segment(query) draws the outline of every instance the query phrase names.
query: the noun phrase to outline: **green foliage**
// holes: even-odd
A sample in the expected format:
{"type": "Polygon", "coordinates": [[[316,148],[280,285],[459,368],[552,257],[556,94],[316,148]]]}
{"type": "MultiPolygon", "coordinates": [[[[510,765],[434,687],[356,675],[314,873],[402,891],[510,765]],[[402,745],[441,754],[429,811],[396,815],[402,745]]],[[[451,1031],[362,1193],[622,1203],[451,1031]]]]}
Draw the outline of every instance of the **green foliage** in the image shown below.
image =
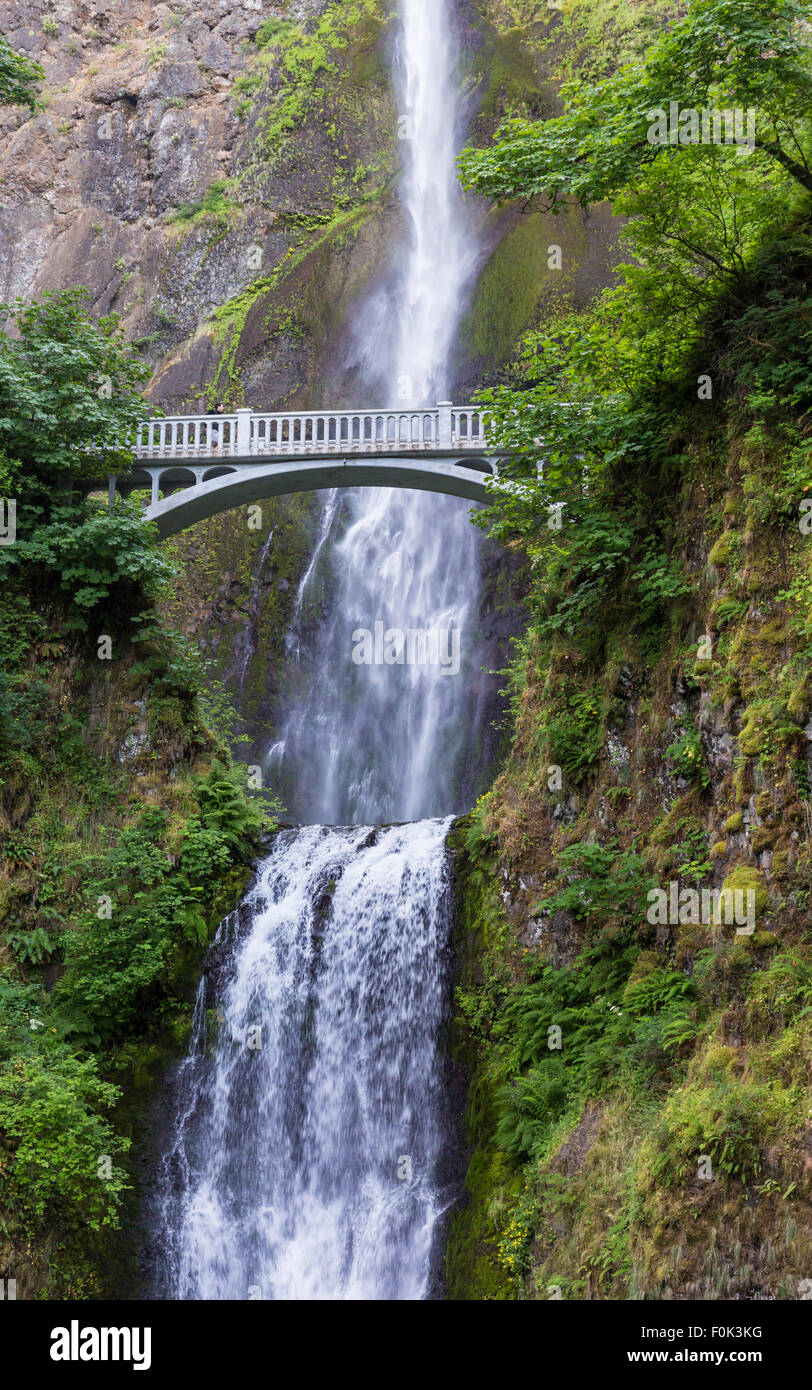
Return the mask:
{"type": "MultiPolygon", "coordinates": [[[[510,1162],[518,1185],[524,1178],[529,1216],[493,1236],[482,1215],[468,1221],[518,1277],[536,1267],[522,1293],[536,1297],[550,1278],[579,1294],[642,1297],[684,1217],[698,1214],[691,1189],[703,1154],[722,1180],[702,1208],[721,1227],[737,1202],[747,1202],[773,1144],[786,1171],[772,1188],[792,1194],[805,1116],[812,993],[805,946],[786,951],[769,931],[699,949],[697,932],[654,939],[644,917],[649,863],[681,880],[705,880],[720,864],[704,790],[712,782],[698,730],[678,725],[665,757],[689,790],[665,818],[646,789],[640,753],[653,751],[672,715],[662,675],[679,673],[717,709],[744,702],[734,791],[741,806],[749,795],[748,761],[766,808],[752,848],[770,847],[790,930],[797,930],[809,897],[798,870],[787,868],[787,805],[809,793],[799,733],[809,714],[806,652],[812,607],[798,503],[809,494],[809,406],[812,399],[812,254],[810,250],[810,66],[806,6],[794,0],[690,0],[658,27],[648,52],[610,77],[612,55],[578,52],[587,79],[563,88],[563,113],[546,121],[507,121],[490,150],[464,152],[463,182],[495,199],[517,198],[533,214],[611,198],[624,220],[614,286],[577,312],[570,236],[554,313],[547,294],[513,360],[480,396],[501,468],[479,526],[529,554],[532,564],[531,625],[509,677],[518,738],[508,768],[466,837],[472,905],[493,862],[512,863],[525,880],[545,863],[546,823],[533,827],[547,750],[574,783],[595,765],[615,698],[631,712],[629,783],[574,798],[578,841],[556,855],[557,880],[537,906],[536,935],[566,960],[573,937],[589,943],[571,966],[556,970],[504,924],[508,949],[476,956],[457,998],[466,1049],[475,1059],[473,1114],[477,1155],[510,1162]],[[652,143],[646,138],[656,110],[679,107],[755,107],[757,148],[652,143]],[[702,537],[718,535],[719,512],[736,523],[703,569],[702,537]],[[715,633],[713,660],[694,661],[699,623],[715,633]],[[661,1188],[670,1184],[679,1215],[665,1234],[661,1188]],[[592,1119],[601,1126],[585,1173],[577,1172],[581,1144],[593,1143],[592,1119]],[[562,1177],[561,1142],[585,1118],[562,1177]],[[605,1212],[588,1192],[593,1181],[607,1197],[605,1212]]],[[[554,33],[556,45],[589,20],[597,30],[639,20],[639,7],[567,2],[554,33]]]]}
{"type": "Polygon", "coordinates": [[[677,561],[665,554],[652,539],[644,557],[631,572],[630,579],[634,587],[635,598],[640,607],[644,625],[652,626],[661,618],[664,610],[675,600],[683,598],[693,591],[677,561]]]}
{"type": "Polygon", "coordinates": [[[0,448],[18,469],[18,483],[27,495],[43,493],[46,499],[55,480],[100,480],[131,465],[135,426],[145,412],[138,389],[150,373],[126,342],[118,320],[114,315],[95,320],[89,315],[87,292],[77,289],[46,295],[41,302],[0,305],[0,320],[12,319],[17,337],[0,330],[0,448]]]}
{"type": "Polygon", "coordinates": [[[577,1111],[586,1096],[598,1093],[622,1076],[634,1075],[637,1085],[644,1086],[651,1075],[668,1067],[670,1055],[695,1036],[696,1026],[688,1008],[694,986],[684,974],[660,966],[638,979],[629,979],[638,948],[621,937],[603,937],[584,949],[571,967],[554,971],[549,965],[537,965],[532,982],[512,993],[494,1028],[494,1037],[505,1045],[501,1067],[514,1075],[496,1091],[500,1112],[495,1136],[501,1148],[513,1158],[540,1157],[563,1114],[577,1111]]]}
{"type": "MultiPolygon", "coordinates": [[[[718,426],[713,406],[698,407],[697,381],[711,384],[714,406],[720,395],[737,400],[730,422],[783,420],[812,399],[809,222],[809,52],[796,0],[694,0],[685,16],[662,32],[644,57],[602,82],[572,83],[564,90],[565,113],[544,122],[510,122],[489,151],[467,151],[462,160],[465,182],[496,198],[544,194],[550,205],[573,195],[585,203],[612,195],[626,220],[622,241],[631,255],[615,268],[621,281],[585,310],[575,313],[565,304],[526,338],[505,383],[481,393],[510,488],[493,487],[493,504],[477,522],[500,541],[522,540],[534,561],[537,580],[531,600],[541,632],[566,634],[592,662],[601,655],[600,630],[624,618],[641,637],[641,650],[654,654],[663,616],[678,613],[689,591],[665,513],[691,460],[682,438],[718,426]],[[753,154],[718,144],[664,146],[648,142],[649,112],[673,100],[685,105],[756,106],[759,147],[753,154]],[[562,525],[550,525],[550,509],[557,507],[562,525]]],[[[777,502],[786,515],[797,503],[798,487],[777,502]]]]}
{"type": "Polygon", "coordinates": [[[329,97],[330,83],[337,73],[340,55],[346,51],[366,18],[379,14],[379,0],[330,0],[309,33],[291,21],[269,19],[258,32],[257,41],[261,49],[256,61],[263,64],[272,53],[276,70],[282,79],[270,108],[263,117],[263,137],[271,158],[280,152],[289,133],[300,128],[311,113],[322,112],[329,97]]]}
{"type": "MultiPolygon", "coordinates": [[[[812,258],[807,227],[794,225],[768,238],[751,259],[744,289],[745,302],[719,308],[724,343],[718,357],[722,380],[746,394],[756,418],[775,421],[781,411],[806,409],[812,396],[812,289],[812,258]],[[762,345],[762,352],[753,352],[754,343],[762,345]]],[[[797,504],[801,471],[809,482],[809,460],[807,443],[801,440],[796,450],[788,449],[788,461],[797,460],[789,480],[793,503],[797,504]]],[[[778,497],[779,504],[783,510],[790,498],[778,497]]]]}
{"type": "Polygon", "coordinates": [[[65,973],[53,992],[62,1033],[86,1037],[90,1041],[124,1035],[141,1021],[148,1004],[148,991],[165,990],[167,965],[182,942],[200,946],[208,937],[207,909],[225,870],[233,863],[245,862],[258,848],[260,834],[272,824],[262,806],[244,797],[245,773],[215,758],[207,776],[195,779],[199,812],[187,818],[177,855],[169,854],[165,846],[166,813],[156,809],[145,811],[135,824],[127,826],[110,845],[75,930],[64,938],[65,973]],[[99,906],[107,898],[112,902],[112,917],[99,906]]]}
{"type": "Polygon", "coordinates": [[[497,1143],[511,1158],[519,1159],[536,1154],[552,1125],[563,1115],[568,1103],[567,1071],[564,1061],[554,1054],[550,1060],[539,1066],[531,1068],[527,1074],[519,1077],[513,1084],[502,1088],[497,1092],[497,1099],[503,1108],[496,1129],[497,1143]]]}
{"type": "Polygon", "coordinates": [[[565,910],[582,919],[618,914],[633,921],[643,915],[647,892],[655,883],[645,869],[642,859],[633,851],[620,851],[615,840],[605,845],[584,842],[568,846],[557,855],[557,872],[567,883],[551,897],[543,899],[536,910],[552,911],[565,910]]]}
{"type": "MultiPolygon", "coordinates": [[[[184,203],[171,213],[167,221],[173,224],[194,224],[207,217],[224,226],[241,210],[241,204],[231,196],[234,188],[233,181],[226,179],[220,179],[212,182],[203,198],[195,203],[184,203]]],[[[166,327],[166,319],[161,320],[166,327]]]]}
{"type": "MultiPolygon", "coordinates": [[[[603,200],[634,181],[640,168],[658,160],[680,160],[685,145],[652,143],[647,136],[656,112],[675,100],[683,107],[757,108],[756,159],[775,162],[808,190],[812,190],[812,174],[807,159],[812,83],[804,31],[805,6],[798,0],[693,0],[685,17],[664,30],[642,61],[624,66],[614,76],[596,83],[571,82],[564,87],[565,114],[543,123],[512,119],[499,130],[494,148],[484,151],[466,150],[461,159],[464,182],[481,193],[498,198],[544,194],[552,208],[568,193],[584,204],[603,200]]],[[[689,153],[710,148],[695,145],[689,153]]]]}
{"type": "Polygon", "coordinates": [[[33,110],[36,104],[35,84],[44,79],[44,72],[40,65],[12,49],[4,36],[0,33],[0,106],[21,105],[33,110]]]}
{"type": "Polygon", "coordinates": [[[64,628],[86,630],[92,616],[98,618],[99,609],[116,613],[116,624],[147,598],[155,597],[174,572],[174,567],[156,544],[155,528],[145,520],[137,501],[126,503],[119,499],[113,509],[90,502],[83,504],[56,505],[47,522],[36,523],[14,546],[0,551],[0,574],[22,568],[33,590],[43,587],[64,592],[71,608],[64,628]]]}
{"type": "Polygon", "coordinates": [[[271,17],[262,23],[255,36],[255,43],[260,50],[271,44],[289,41],[297,31],[297,27],[292,21],[271,17]]]}
{"type": "Polygon", "coordinates": [[[247,799],[245,795],[245,770],[239,767],[229,767],[216,756],[206,777],[196,779],[195,784],[203,824],[218,835],[232,853],[246,860],[258,848],[259,836],[269,826],[264,812],[258,804],[247,799]]]}
{"type": "Polygon", "coordinates": [[[100,1079],[94,1059],[81,1060],[57,1052],[13,1058],[0,1069],[0,1130],[5,1140],[5,1154],[0,1160],[0,1190],[4,1208],[35,1229],[44,1220],[59,1223],[60,1227],[97,1230],[115,1221],[123,1190],[128,1186],[123,1170],[112,1161],[127,1151],[130,1142],[117,1135],[102,1113],[114,1104],[120,1093],[117,1087],[100,1079]],[[110,1160],[109,1177],[100,1163],[105,1156],[110,1160]]]}
{"type": "Polygon", "coordinates": [[[9,933],[8,940],[11,949],[21,962],[39,965],[54,952],[57,943],[53,940],[46,929],[42,927],[37,927],[27,932],[18,931],[9,933]]]}
{"type": "Polygon", "coordinates": [[[714,1085],[690,1085],[681,1087],[668,1102],[652,1136],[650,1159],[643,1170],[647,1184],[668,1186],[676,1182],[682,1183],[696,1174],[699,1161],[705,1155],[711,1159],[714,1170],[746,1182],[758,1176],[763,1168],[765,1145],[774,1141],[781,1116],[780,1106],[767,1087],[719,1078],[714,1085]]]}
{"type": "Polygon", "coordinates": [[[603,742],[604,712],[604,701],[589,688],[581,689],[573,682],[563,682],[560,693],[549,709],[540,725],[540,734],[547,740],[552,763],[561,767],[569,780],[577,782],[583,779],[593,768],[599,758],[603,742]]]}
{"type": "Polygon", "coordinates": [[[694,785],[704,788],[709,784],[710,776],[705,762],[700,733],[693,729],[687,731],[677,740],[666,749],[666,757],[671,763],[677,775],[694,785]]]}

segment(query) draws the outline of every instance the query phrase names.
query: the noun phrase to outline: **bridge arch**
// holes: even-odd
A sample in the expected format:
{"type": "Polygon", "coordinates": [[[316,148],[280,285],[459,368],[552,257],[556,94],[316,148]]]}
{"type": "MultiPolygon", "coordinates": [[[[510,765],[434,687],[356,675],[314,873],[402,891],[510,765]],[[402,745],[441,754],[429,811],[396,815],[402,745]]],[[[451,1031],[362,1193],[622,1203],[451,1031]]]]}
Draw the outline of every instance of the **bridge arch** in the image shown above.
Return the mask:
{"type": "Polygon", "coordinates": [[[487,414],[478,407],[442,402],[436,407],[333,411],[255,413],[246,407],[230,414],[160,418],[145,421],[138,427],[135,470],[120,479],[110,478],[110,501],[118,489],[124,496],[145,488],[151,493],[146,515],[154,520],[162,537],[172,535],[211,515],[287,493],[342,487],[374,486],[426,490],[479,502],[488,502],[487,479],[497,473],[497,460],[487,451],[487,414]]]}
{"type": "Polygon", "coordinates": [[[488,460],[466,462],[464,466],[453,463],[396,458],[392,459],[294,460],[281,463],[224,466],[200,471],[206,475],[184,486],[176,481],[177,469],[153,469],[147,484],[152,490],[152,500],[144,515],[156,523],[161,538],[172,536],[209,517],[235,508],[285,494],[341,487],[391,487],[431,491],[482,503],[489,500],[487,481],[493,466],[488,460]],[[164,482],[164,472],[173,475],[164,482]]]}

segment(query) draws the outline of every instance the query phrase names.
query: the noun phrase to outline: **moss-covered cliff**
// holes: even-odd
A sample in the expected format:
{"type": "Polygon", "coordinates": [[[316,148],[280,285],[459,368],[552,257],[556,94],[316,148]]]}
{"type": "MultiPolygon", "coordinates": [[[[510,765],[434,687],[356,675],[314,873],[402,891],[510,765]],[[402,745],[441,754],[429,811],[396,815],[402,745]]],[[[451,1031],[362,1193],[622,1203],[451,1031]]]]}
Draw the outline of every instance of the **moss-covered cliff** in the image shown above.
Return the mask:
{"type": "MultiPolygon", "coordinates": [[[[807,1296],[812,1180],[810,1109],[812,683],[810,509],[809,204],[802,166],[790,179],[706,151],[650,170],[642,160],[619,202],[632,218],[621,286],[585,315],[556,314],[552,333],[532,335],[495,403],[518,451],[557,426],[580,465],[554,440],[538,476],[494,504],[493,532],[529,550],[533,568],[525,635],[511,671],[512,743],[500,777],[452,835],[458,890],[455,1052],[471,1076],[467,1117],[472,1151],[464,1202],[451,1220],[447,1259],[449,1295],[461,1299],[795,1299],[807,1296]],[[717,214],[726,241],[710,271],[708,224],[717,214]],[[691,181],[702,167],[705,193],[691,181]]],[[[563,5],[560,58],[583,75],[604,76],[631,41],[622,6],[563,5]],[[593,43],[605,33],[611,62],[603,69],[593,43]]],[[[650,41],[653,5],[637,34],[650,41]]]]}
{"type": "MultiPolygon", "coordinates": [[[[511,754],[492,790],[453,835],[459,890],[456,1052],[471,1070],[469,1125],[474,1147],[466,1205],[453,1219],[448,1258],[450,1295],[463,1298],[794,1298],[808,1266],[812,1167],[809,1109],[810,740],[809,543],[799,528],[799,454],[787,446],[782,431],[748,437],[708,428],[699,408],[679,423],[685,479],[668,512],[673,549],[687,588],[660,625],[642,632],[622,599],[600,632],[598,654],[571,638],[531,636],[515,672],[515,730],[511,754]],[[754,928],[702,921],[691,907],[690,889],[753,888],[754,928]],[[682,922],[650,921],[646,892],[684,890],[682,922]]],[[[631,567],[615,576],[635,604],[631,567]]]]}

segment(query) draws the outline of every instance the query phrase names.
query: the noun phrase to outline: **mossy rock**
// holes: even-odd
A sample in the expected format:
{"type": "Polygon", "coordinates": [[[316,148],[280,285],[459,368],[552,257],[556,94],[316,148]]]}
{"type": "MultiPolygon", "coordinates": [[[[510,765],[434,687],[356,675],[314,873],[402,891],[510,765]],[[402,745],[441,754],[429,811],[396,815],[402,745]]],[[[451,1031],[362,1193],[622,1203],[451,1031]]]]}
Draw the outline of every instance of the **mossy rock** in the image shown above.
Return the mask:
{"type": "Polygon", "coordinates": [[[758,713],[753,710],[748,710],[743,721],[738,737],[739,748],[747,757],[755,757],[759,755],[762,749],[762,730],[758,720],[758,713]]]}
{"type": "Polygon", "coordinates": [[[769,826],[765,825],[757,828],[752,837],[752,847],[754,851],[760,852],[766,849],[772,849],[781,834],[780,828],[776,826],[769,826]]]}
{"type": "Polygon", "coordinates": [[[708,1075],[730,1073],[735,1067],[737,1060],[737,1050],[727,1045],[711,1044],[699,1060],[698,1067],[700,1074],[708,1075]]]}
{"type": "Polygon", "coordinates": [[[717,540],[709,552],[708,559],[710,564],[717,567],[731,564],[731,553],[740,538],[738,532],[732,529],[724,532],[717,540]]]}
{"type": "Polygon", "coordinates": [[[674,865],[676,858],[676,853],[673,848],[667,847],[658,850],[651,861],[656,875],[661,878],[669,874],[674,865]]]}
{"type": "Polygon", "coordinates": [[[627,984],[633,984],[650,974],[660,966],[662,962],[658,953],[653,950],[643,950],[638,954],[627,984]]]}
{"type": "Polygon", "coordinates": [[[758,630],[757,637],[759,643],[774,646],[788,644],[794,640],[793,620],[789,617],[775,617],[764,623],[758,630]]]}
{"type": "Polygon", "coordinates": [[[711,849],[711,858],[719,858],[723,856],[727,853],[727,840],[721,840],[714,843],[711,849]]]}
{"type": "Polygon", "coordinates": [[[779,936],[771,931],[764,930],[756,932],[746,940],[749,944],[750,949],[756,950],[761,949],[777,949],[781,944],[779,936]]]}
{"type": "Polygon", "coordinates": [[[498,1257],[499,1231],[495,1228],[490,1215],[491,1202],[501,1190],[508,1204],[518,1196],[521,1180],[504,1155],[495,1150],[479,1150],[473,1154],[465,1180],[470,1202],[454,1214],[449,1223],[446,1260],[449,1299],[508,1300],[515,1296],[508,1273],[498,1257]]]}
{"type": "Polygon", "coordinates": [[[801,725],[805,724],[812,709],[812,696],[806,679],[791,692],[787,700],[787,712],[794,721],[801,725]]]}
{"type": "Polygon", "coordinates": [[[743,816],[741,812],[737,811],[729,816],[725,822],[724,830],[728,834],[740,833],[743,828],[743,816]]]}
{"type": "Polygon", "coordinates": [[[756,918],[760,917],[767,909],[769,905],[769,893],[762,873],[754,867],[745,865],[738,865],[727,875],[722,885],[723,891],[730,890],[734,892],[741,891],[745,894],[752,890],[755,896],[754,900],[755,914],[756,918]]]}
{"type": "Polygon", "coordinates": [[[672,845],[684,837],[686,829],[702,828],[696,813],[697,807],[695,792],[690,792],[675,802],[663,818],[653,827],[649,838],[652,845],[672,845]]]}
{"type": "Polygon", "coordinates": [[[751,771],[746,760],[740,763],[736,768],[734,775],[734,787],[733,785],[735,799],[740,802],[747,799],[752,780],[751,771]]]}

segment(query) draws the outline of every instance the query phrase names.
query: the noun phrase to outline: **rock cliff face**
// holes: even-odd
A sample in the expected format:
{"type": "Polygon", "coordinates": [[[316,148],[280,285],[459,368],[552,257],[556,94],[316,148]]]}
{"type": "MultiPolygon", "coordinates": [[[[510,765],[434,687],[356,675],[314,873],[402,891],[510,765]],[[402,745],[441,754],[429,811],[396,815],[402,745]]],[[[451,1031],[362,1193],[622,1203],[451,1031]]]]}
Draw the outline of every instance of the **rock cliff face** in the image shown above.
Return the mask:
{"type": "MultiPolygon", "coordinates": [[[[398,122],[390,75],[397,8],[388,0],[306,0],[269,6],[250,0],[150,5],[139,0],[71,6],[12,3],[4,27],[13,46],[42,63],[46,76],[40,111],[6,110],[0,117],[0,300],[83,283],[98,314],[114,311],[155,370],[149,394],[166,412],[204,409],[216,399],[256,408],[354,403],[350,323],[362,310],[364,291],[389,261],[402,230],[394,186],[399,161],[398,122]]],[[[318,501],[301,497],[265,505],[262,532],[249,531],[237,514],[200,525],[173,543],[183,566],[171,607],[176,625],[199,636],[259,744],[273,738],[274,675],[318,501]]],[[[531,210],[492,210],[482,204],[483,270],[460,337],[455,392],[463,396],[497,370],[525,326],[564,298],[582,302],[605,279],[614,228],[608,210],[546,218],[531,210]],[[547,265],[550,243],[563,245],[563,270],[547,265]]],[[[558,71],[557,13],[539,5],[459,0],[460,80],[467,97],[471,132],[478,138],[507,113],[553,109],[558,71]]],[[[508,617],[495,579],[483,628],[504,628],[508,617]]]]}
{"type": "MultiPolygon", "coordinates": [[[[390,74],[396,8],[385,0],[309,0],[266,6],[255,0],[208,0],[204,4],[149,5],[140,0],[77,5],[12,3],[4,27],[11,44],[42,64],[46,75],[40,112],[8,110],[0,118],[0,298],[37,297],[47,290],[84,283],[99,314],[115,311],[156,370],[151,396],[166,409],[194,409],[217,397],[266,409],[282,404],[339,403],[351,388],[352,372],[342,328],[365,287],[386,262],[400,229],[392,183],[398,166],[398,127],[390,74]]],[[[498,365],[540,306],[565,296],[583,300],[604,279],[613,232],[608,214],[575,211],[560,219],[483,209],[483,277],[462,340],[457,377],[467,389],[498,365]],[[549,269],[549,243],[564,243],[564,272],[549,269]]],[[[554,14],[532,5],[459,2],[461,74],[475,134],[492,127],[504,113],[553,109],[559,59],[554,14]]]]}
{"type": "MultiPolygon", "coordinates": [[[[41,62],[47,76],[42,110],[29,119],[15,111],[4,115],[2,167],[4,206],[0,223],[0,294],[33,297],[68,284],[86,284],[97,312],[117,311],[127,331],[159,369],[153,397],[166,407],[194,406],[210,388],[229,395],[234,383],[222,370],[222,343],[233,325],[222,314],[217,330],[210,328],[213,312],[274,275],[313,230],[330,222],[340,205],[349,208],[370,195],[372,179],[361,159],[385,144],[377,121],[392,125],[391,100],[378,59],[363,72],[364,50],[376,51],[382,26],[377,22],[355,35],[350,57],[357,65],[358,118],[342,121],[335,164],[326,178],[329,150],[317,148],[322,130],[303,132],[301,158],[281,157],[280,140],[264,131],[272,112],[294,99],[299,111],[280,114],[285,133],[302,118],[307,95],[318,105],[316,89],[305,92],[285,69],[285,43],[307,50],[302,23],[318,26],[324,2],[264,8],[255,0],[173,8],[130,1],[112,6],[13,6],[6,29],[12,45],[41,62]]],[[[266,369],[256,374],[252,399],[265,408],[287,395],[298,375],[274,328],[265,334],[248,324],[249,355],[261,344],[266,369]]],[[[303,59],[312,83],[332,40],[346,58],[346,31],[328,21],[328,31],[303,59]]]]}

